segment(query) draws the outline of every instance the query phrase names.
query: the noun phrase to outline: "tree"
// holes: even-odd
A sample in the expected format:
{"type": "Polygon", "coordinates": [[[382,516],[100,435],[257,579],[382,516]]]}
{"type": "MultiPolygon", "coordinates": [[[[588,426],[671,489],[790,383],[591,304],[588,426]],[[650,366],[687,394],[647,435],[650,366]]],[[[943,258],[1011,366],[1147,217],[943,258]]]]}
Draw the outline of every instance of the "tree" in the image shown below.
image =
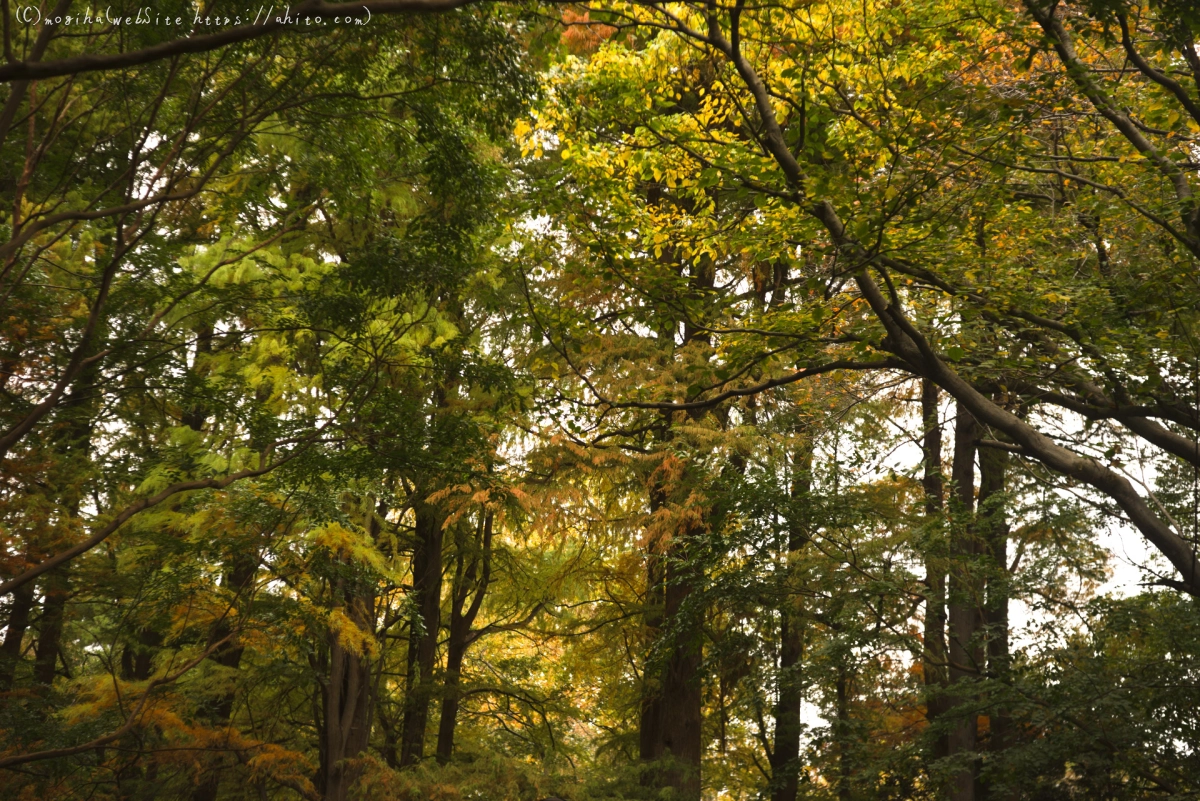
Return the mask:
{"type": "MultiPolygon", "coordinates": [[[[407,396],[422,368],[472,382],[469,392],[505,398],[505,374],[475,356],[461,306],[436,292],[479,267],[476,240],[497,182],[476,152],[529,92],[507,31],[492,18],[466,16],[391,31],[370,42],[343,35],[294,47],[268,40],[235,70],[232,51],[143,67],[89,95],[86,76],[30,84],[31,111],[16,129],[29,132],[8,264],[10,298],[25,304],[26,318],[9,317],[10,493],[44,506],[62,535],[28,515],[29,501],[9,509],[19,535],[8,542],[9,590],[16,590],[5,640],[6,678],[18,673],[37,580],[46,574],[34,665],[35,679],[49,685],[62,650],[66,564],[83,557],[86,567],[75,608],[112,589],[124,614],[97,620],[125,649],[105,652],[85,673],[107,675],[114,686],[100,695],[96,720],[118,720],[112,732],[52,731],[69,746],[28,750],[47,730],[31,727],[6,765],[71,755],[154,731],[153,741],[178,736],[181,728],[150,721],[163,707],[153,693],[198,668],[211,677],[183,714],[201,727],[192,747],[248,757],[234,715],[248,634],[263,606],[261,584],[283,542],[330,519],[278,498],[311,491],[313,471],[347,474],[333,450],[361,444],[387,462],[378,426],[422,414],[410,404],[389,411],[387,403],[407,396]],[[230,496],[195,493],[263,476],[285,464],[292,470],[277,483],[250,484],[242,513],[224,514],[230,496]],[[151,577],[129,565],[124,553],[159,554],[144,561],[183,577],[150,602],[142,596],[151,577]],[[425,274],[426,287],[405,285],[414,261],[440,259],[442,274],[425,274]],[[175,614],[204,597],[224,608],[201,621],[175,614]],[[121,681],[145,683],[138,704],[123,711],[121,681]],[[349,173],[373,182],[368,196],[328,179],[349,173]],[[58,144],[64,139],[99,143],[87,159],[58,144]],[[195,539],[211,523],[226,536],[208,548],[195,539]],[[73,173],[89,178],[69,197],[59,197],[73,173]],[[410,48],[408,60],[376,57],[399,44],[410,48]],[[116,114],[123,92],[147,103],[116,114]],[[423,54],[434,49],[441,57],[429,75],[423,54]],[[65,113],[76,101],[90,104],[82,117],[65,113]],[[121,208],[102,208],[112,194],[128,201],[121,208]],[[76,533],[98,515],[91,537],[76,533]],[[211,569],[220,582],[199,579],[211,569]]],[[[372,719],[372,655],[341,624],[374,630],[375,589],[362,586],[380,567],[333,536],[330,561],[314,560],[314,576],[327,581],[315,600],[332,608],[327,643],[315,656],[325,672],[318,789],[329,798],[343,798],[355,774],[342,763],[365,749],[372,719]]],[[[458,410],[432,421],[432,448],[454,443],[459,457],[477,447],[478,426],[458,410]]],[[[358,493],[333,510],[333,520],[382,535],[363,503],[361,480],[336,491],[358,493]]],[[[195,798],[217,798],[228,763],[219,760],[197,779],[195,798]]],[[[143,772],[140,749],[128,763],[150,783],[166,780],[152,755],[143,772]]],[[[289,766],[274,779],[308,794],[312,786],[289,766]]],[[[403,508],[439,488],[422,477],[421,492],[403,508]]],[[[397,468],[427,470],[432,466],[409,459],[397,468]]]]}
{"type": "Polygon", "coordinates": [[[80,11],[67,3],[5,29],[0,182],[4,188],[0,334],[0,794],[46,798],[319,799],[768,798],[776,801],[1190,796],[1196,736],[1187,718],[1200,468],[1196,454],[1195,249],[1196,21],[1187,4],[879,3],[505,5],[384,0],[355,8],[311,2],[287,11],[172,7],[170,22],[52,21],[80,11]],[[1139,590],[1100,594],[1110,556],[1100,535],[1136,528],[1154,548],[1139,590]]]}

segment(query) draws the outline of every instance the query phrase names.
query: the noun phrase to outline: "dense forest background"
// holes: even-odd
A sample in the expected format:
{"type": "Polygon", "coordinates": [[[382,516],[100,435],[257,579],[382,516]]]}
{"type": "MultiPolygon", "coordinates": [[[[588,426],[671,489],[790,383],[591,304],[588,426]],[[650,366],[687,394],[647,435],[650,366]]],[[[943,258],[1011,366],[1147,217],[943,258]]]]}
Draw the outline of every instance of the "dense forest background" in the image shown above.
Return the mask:
{"type": "Polygon", "coordinates": [[[5,0],[0,104],[0,798],[46,800],[533,801],[537,800],[1200,799],[1200,50],[1200,13],[1188,0],[825,0],[563,3],[379,0],[352,7],[312,0],[269,12],[216,1],[16,6],[5,0]]]}

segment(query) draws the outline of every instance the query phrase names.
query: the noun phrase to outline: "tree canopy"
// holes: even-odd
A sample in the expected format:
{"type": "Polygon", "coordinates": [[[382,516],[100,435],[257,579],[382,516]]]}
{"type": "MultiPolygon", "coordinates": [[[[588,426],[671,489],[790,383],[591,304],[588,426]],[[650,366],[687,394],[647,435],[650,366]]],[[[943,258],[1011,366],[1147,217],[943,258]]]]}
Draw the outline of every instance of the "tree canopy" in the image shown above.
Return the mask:
{"type": "Polygon", "coordinates": [[[5,6],[0,88],[0,784],[3,798],[225,801],[880,799],[1186,799],[1200,796],[1200,739],[1195,720],[1200,638],[1200,15],[1190,2],[995,0],[524,3],[400,0],[258,9],[221,4],[5,6]]]}

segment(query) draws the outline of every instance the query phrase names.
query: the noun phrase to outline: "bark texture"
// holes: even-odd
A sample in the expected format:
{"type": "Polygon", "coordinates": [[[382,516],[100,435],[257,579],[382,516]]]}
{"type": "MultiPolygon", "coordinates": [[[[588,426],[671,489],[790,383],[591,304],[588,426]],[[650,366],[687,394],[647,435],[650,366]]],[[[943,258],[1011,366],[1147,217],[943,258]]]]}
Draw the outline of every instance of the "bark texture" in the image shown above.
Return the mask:
{"type": "Polygon", "coordinates": [[[473,623],[477,617],[491,579],[491,559],[493,516],[490,512],[482,515],[476,538],[469,550],[461,542],[456,559],[447,650],[447,661],[437,745],[437,760],[444,764],[452,758],[461,692],[461,670],[466,651],[474,640],[473,623]]]}
{"type": "Polygon", "coordinates": [[[801,447],[793,456],[793,477],[791,491],[793,503],[792,518],[789,522],[787,553],[788,582],[780,606],[780,630],[778,700],[775,711],[774,746],[770,755],[772,774],[772,801],[796,801],[799,789],[801,732],[801,714],[803,699],[802,671],[804,654],[805,621],[801,594],[797,592],[798,562],[810,537],[806,517],[811,489],[812,447],[801,447]]]}
{"type": "Polygon", "coordinates": [[[436,664],[438,636],[441,622],[443,519],[434,506],[421,502],[416,508],[416,543],[412,561],[413,593],[415,612],[410,622],[410,629],[405,704],[400,736],[400,766],[413,765],[423,758],[429,711],[436,688],[433,675],[436,664]]]}
{"type": "MultiPolygon", "coordinates": [[[[646,621],[649,635],[655,642],[645,668],[639,738],[641,758],[648,766],[643,781],[651,787],[671,790],[680,801],[699,801],[701,786],[700,766],[703,748],[702,725],[702,693],[700,669],[702,654],[702,635],[699,622],[685,618],[685,604],[695,587],[695,569],[689,562],[688,544],[696,532],[684,522],[674,534],[651,543],[647,564],[648,598],[646,621]]],[[[661,490],[652,491],[652,510],[663,507],[661,490]]]]}
{"type": "Polygon", "coordinates": [[[70,591],[68,566],[63,566],[49,574],[44,584],[44,598],[40,623],[40,629],[35,650],[34,678],[37,683],[48,686],[52,684],[57,672],[57,667],[61,654],[61,643],[65,610],[70,591]]]}
{"type": "MultiPolygon", "coordinates": [[[[1009,671],[1010,661],[1009,638],[1009,595],[1008,541],[1009,528],[1004,505],[1010,456],[1005,450],[981,447],[979,455],[980,475],[979,512],[981,533],[987,554],[988,575],[984,617],[986,629],[987,673],[989,678],[1003,682],[1009,671]]],[[[993,704],[989,722],[988,751],[993,757],[1000,754],[1010,746],[1012,737],[1012,720],[1002,704],[993,704]]],[[[994,800],[1014,798],[1001,788],[1003,778],[993,774],[982,785],[981,797],[994,800]]]]}
{"type": "Polygon", "coordinates": [[[980,675],[983,657],[979,644],[981,621],[981,588],[976,568],[979,551],[974,526],[975,492],[975,455],[979,433],[977,421],[962,404],[957,404],[953,468],[954,498],[951,532],[951,568],[949,572],[948,640],[950,697],[956,709],[951,712],[954,718],[948,737],[949,755],[957,763],[951,781],[950,797],[952,801],[975,801],[978,770],[977,737],[977,715],[972,709],[973,702],[966,684],[980,675]]]}
{"type": "MultiPolygon", "coordinates": [[[[924,435],[922,443],[924,511],[931,532],[925,560],[926,582],[923,677],[926,688],[926,719],[932,724],[945,714],[948,707],[945,691],[948,685],[946,629],[947,620],[946,601],[947,578],[944,547],[940,533],[940,524],[944,509],[944,484],[942,462],[943,431],[939,419],[939,393],[937,385],[923,379],[921,400],[924,435]]],[[[943,758],[949,754],[949,743],[945,734],[939,734],[933,744],[933,758],[943,758]]]]}

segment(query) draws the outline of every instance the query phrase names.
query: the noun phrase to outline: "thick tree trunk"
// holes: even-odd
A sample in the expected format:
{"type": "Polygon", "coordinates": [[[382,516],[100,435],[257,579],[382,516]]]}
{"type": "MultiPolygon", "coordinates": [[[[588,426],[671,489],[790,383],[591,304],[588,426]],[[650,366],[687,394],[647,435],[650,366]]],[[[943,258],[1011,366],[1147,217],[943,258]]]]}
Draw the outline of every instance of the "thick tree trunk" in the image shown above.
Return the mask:
{"type": "MultiPolygon", "coordinates": [[[[643,673],[642,692],[639,725],[639,757],[645,763],[653,762],[662,757],[662,727],[661,678],[648,658],[643,673]]],[[[652,542],[648,549],[646,564],[647,581],[643,620],[647,643],[647,656],[651,653],[655,642],[662,636],[665,601],[665,584],[664,559],[658,552],[657,542],[652,542]]],[[[643,777],[643,784],[654,785],[653,775],[647,772],[643,777]]],[[[651,512],[656,509],[652,492],[651,512]]]]}
{"type": "Polygon", "coordinates": [[[456,560],[455,580],[452,594],[451,615],[447,648],[447,661],[437,747],[437,760],[444,765],[452,758],[460,697],[461,668],[466,651],[471,642],[473,624],[477,616],[490,581],[493,514],[487,513],[481,517],[474,554],[465,554],[461,542],[456,560]],[[471,603],[464,609],[468,597],[473,592],[471,603]]]}
{"type": "Polygon", "coordinates": [[[977,714],[966,710],[972,704],[969,691],[956,689],[981,674],[982,655],[979,645],[982,600],[977,568],[978,544],[974,528],[975,461],[976,445],[979,435],[977,423],[964,406],[956,404],[955,446],[952,477],[956,489],[952,531],[949,591],[949,677],[953,704],[963,707],[953,712],[955,720],[949,731],[949,755],[959,763],[952,777],[950,797],[953,801],[975,801],[978,767],[977,742],[977,714]]]}
{"type": "Polygon", "coordinates": [[[69,566],[65,565],[49,573],[45,582],[43,610],[40,622],[40,629],[35,651],[34,678],[36,682],[47,686],[52,684],[57,672],[57,666],[60,656],[62,634],[66,605],[69,594],[69,566]]]}
{"type": "MultiPolygon", "coordinates": [[[[371,649],[361,644],[362,640],[378,641],[376,600],[373,580],[363,575],[338,577],[331,588],[332,605],[359,631],[359,636],[347,639],[332,626],[327,636],[327,648],[322,658],[328,660],[313,665],[327,678],[320,682],[320,695],[313,714],[318,723],[320,766],[315,784],[324,801],[347,801],[351,789],[361,773],[361,766],[355,762],[362,757],[369,745],[378,687],[372,670],[371,649]]],[[[368,504],[366,527],[376,541],[382,529],[379,518],[368,504]]]]}
{"type": "MultiPolygon", "coordinates": [[[[46,574],[43,584],[42,614],[39,624],[39,634],[35,649],[34,681],[47,687],[53,684],[59,660],[66,662],[62,649],[62,638],[66,607],[70,592],[70,564],[65,564],[46,574]]],[[[67,422],[56,445],[56,450],[66,459],[87,462],[91,449],[91,439],[93,428],[94,399],[90,399],[95,381],[98,375],[98,367],[94,365],[81,373],[62,405],[63,420],[67,422]]],[[[81,501],[79,485],[69,485],[63,499],[71,517],[77,517],[81,501]]]]}
{"type": "MultiPolygon", "coordinates": [[[[805,623],[800,595],[793,579],[785,588],[780,609],[780,647],[778,689],[778,700],[775,712],[774,745],[771,756],[772,780],[772,801],[796,801],[799,789],[801,720],[803,698],[802,663],[804,652],[805,623]]],[[[809,495],[811,491],[812,449],[805,446],[794,455],[791,494],[795,505],[789,527],[787,555],[789,579],[796,571],[796,563],[809,540],[809,529],[806,518],[809,495]]]]}
{"type": "MultiPolygon", "coordinates": [[[[66,607],[70,592],[70,564],[65,564],[45,574],[42,586],[43,590],[42,614],[38,625],[39,633],[35,648],[34,681],[48,687],[53,684],[59,660],[66,668],[66,659],[62,649],[62,639],[66,607]]],[[[91,450],[91,440],[96,402],[93,386],[99,375],[99,362],[95,362],[81,371],[60,407],[61,421],[66,424],[56,434],[55,449],[66,461],[88,463],[91,450]]],[[[82,487],[77,484],[68,484],[60,497],[72,518],[78,517],[82,487]]],[[[53,550],[59,550],[66,542],[49,543],[53,550]]]]}
{"type": "MultiPolygon", "coordinates": [[[[937,386],[928,380],[921,380],[921,402],[923,425],[923,488],[926,520],[931,530],[931,539],[925,559],[927,593],[925,606],[923,675],[926,688],[926,716],[931,725],[944,714],[948,706],[945,691],[948,684],[946,630],[946,566],[941,537],[932,533],[943,515],[944,487],[941,457],[943,434],[939,418],[939,392],[937,386]]],[[[944,758],[950,752],[947,736],[939,733],[933,744],[933,758],[944,758]]]]}
{"type": "MultiPolygon", "coordinates": [[[[349,791],[360,772],[348,761],[361,757],[368,745],[373,712],[372,705],[371,668],[368,657],[344,646],[336,634],[331,632],[329,638],[329,679],[323,690],[321,769],[319,788],[325,801],[347,801],[349,791]]],[[[353,599],[348,601],[346,611],[355,624],[365,631],[372,631],[370,599],[353,599]]]]}
{"type": "MultiPolygon", "coordinates": [[[[679,531],[667,544],[658,539],[649,545],[646,624],[649,636],[658,642],[659,660],[646,660],[639,737],[641,759],[648,764],[642,783],[658,789],[671,789],[680,801],[692,801],[700,798],[700,765],[702,753],[702,691],[699,672],[702,642],[699,622],[681,620],[684,604],[692,591],[695,580],[694,569],[687,564],[687,546],[693,532],[679,531]],[[672,638],[667,643],[662,640],[666,635],[672,638]]],[[[651,493],[651,511],[656,511],[665,505],[665,495],[656,487],[651,493]]]]}
{"type": "Polygon", "coordinates": [[[668,762],[661,778],[661,786],[675,789],[678,798],[687,801],[700,799],[700,770],[702,754],[702,691],[700,671],[702,652],[700,622],[683,619],[684,605],[694,589],[694,569],[686,563],[686,553],[678,554],[667,564],[664,613],[676,633],[671,644],[662,683],[661,717],[661,754],[668,762]]]}
{"type": "MultiPolygon", "coordinates": [[[[651,543],[649,588],[655,588],[661,576],[661,594],[656,588],[654,601],[661,597],[661,623],[651,628],[657,635],[665,655],[657,665],[647,662],[644,686],[658,698],[643,699],[641,740],[643,756],[659,762],[648,776],[650,784],[659,789],[669,789],[677,801],[699,801],[701,790],[701,765],[703,748],[702,719],[703,702],[700,669],[703,653],[702,612],[687,610],[698,617],[692,619],[685,618],[685,607],[700,578],[691,560],[692,541],[697,533],[695,523],[679,520],[670,536],[651,543]],[[650,673],[658,672],[657,684],[650,673]],[[669,632],[667,641],[663,641],[663,632],[669,632]]],[[[682,475],[670,482],[675,488],[656,482],[651,491],[651,512],[671,498],[684,508],[689,503],[687,489],[689,470],[685,468],[682,475]]],[[[689,267],[689,292],[698,297],[715,286],[716,265],[707,255],[689,267]]],[[[687,318],[683,322],[683,343],[709,342],[710,332],[687,318]]],[[[670,415],[662,416],[664,442],[672,437],[670,415]]],[[[666,342],[673,342],[676,323],[671,323],[666,342]]]]}
{"type": "Polygon", "coordinates": [[[14,591],[8,617],[4,642],[0,647],[0,692],[6,692],[12,688],[17,666],[21,658],[23,641],[27,630],[34,597],[34,583],[29,583],[18,588],[14,591]]]}
{"type": "Polygon", "coordinates": [[[416,509],[416,542],[412,563],[414,614],[410,624],[410,632],[405,703],[400,742],[400,764],[407,767],[423,759],[429,709],[435,689],[433,675],[436,659],[441,607],[443,522],[435,507],[420,502],[416,509]]]}

